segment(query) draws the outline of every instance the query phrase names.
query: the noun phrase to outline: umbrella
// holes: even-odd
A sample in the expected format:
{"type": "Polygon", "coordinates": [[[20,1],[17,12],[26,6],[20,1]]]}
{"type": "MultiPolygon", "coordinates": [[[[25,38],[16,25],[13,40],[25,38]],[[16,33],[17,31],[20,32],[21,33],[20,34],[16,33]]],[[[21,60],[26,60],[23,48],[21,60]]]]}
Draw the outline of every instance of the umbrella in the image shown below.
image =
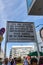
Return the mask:
{"type": "MultiPolygon", "coordinates": [[[[31,52],[27,55],[30,56],[38,56],[38,54],[36,50],[35,52],[31,52]]],[[[43,52],[39,52],[41,57],[42,55],[43,57],[43,52]]]]}

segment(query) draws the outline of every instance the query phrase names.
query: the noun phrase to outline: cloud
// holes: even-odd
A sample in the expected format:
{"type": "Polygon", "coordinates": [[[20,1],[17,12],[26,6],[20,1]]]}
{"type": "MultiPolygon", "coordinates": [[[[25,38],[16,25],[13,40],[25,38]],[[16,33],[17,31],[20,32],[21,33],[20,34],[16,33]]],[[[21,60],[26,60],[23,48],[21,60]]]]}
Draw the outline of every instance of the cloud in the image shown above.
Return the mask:
{"type": "Polygon", "coordinates": [[[0,28],[3,27],[5,27],[5,23],[7,19],[7,16],[4,10],[5,7],[2,0],[0,0],[0,28]],[[4,24],[3,25],[3,23],[4,23],[4,24]]]}
{"type": "Polygon", "coordinates": [[[6,13],[4,11],[5,6],[4,5],[2,0],[0,0],[0,15],[1,19],[4,19],[2,20],[6,19],[6,13]]]}

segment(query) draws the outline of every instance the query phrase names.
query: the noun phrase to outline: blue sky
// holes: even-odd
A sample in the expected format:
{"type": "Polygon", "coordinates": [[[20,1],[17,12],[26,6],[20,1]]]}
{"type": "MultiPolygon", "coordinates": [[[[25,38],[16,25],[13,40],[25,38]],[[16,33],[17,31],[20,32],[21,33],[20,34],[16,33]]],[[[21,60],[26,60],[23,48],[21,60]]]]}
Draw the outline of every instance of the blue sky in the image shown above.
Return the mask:
{"type": "MultiPolygon", "coordinates": [[[[0,28],[5,27],[6,29],[6,22],[9,21],[17,21],[21,22],[19,21],[24,22],[34,22],[36,27],[38,25],[40,24],[43,24],[43,16],[32,16],[28,15],[27,10],[27,4],[26,0],[0,0],[0,28]]],[[[11,43],[12,44],[8,43],[7,44],[7,57],[9,55],[8,51],[10,51],[11,47],[11,46],[15,45],[15,43],[11,43]]],[[[4,51],[5,39],[5,33],[3,37],[4,37],[4,38],[2,42],[2,46],[1,46],[4,51]]],[[[40,26],[40,27],[35,30],[37,31],[43,26],[40,26]]],[[[17,44],[19,43],[16,43],[16,45],[17,44]]],[[[27,42],[26,44],[28,45],[27,42]]],[[[29,1],[30,3],[30,0],[29,1]]],[[[22,42],[22,44],[23,44],[23,43],[22,42]]],[[[30,46],[30,43],[29,44],[30,46]]]]}

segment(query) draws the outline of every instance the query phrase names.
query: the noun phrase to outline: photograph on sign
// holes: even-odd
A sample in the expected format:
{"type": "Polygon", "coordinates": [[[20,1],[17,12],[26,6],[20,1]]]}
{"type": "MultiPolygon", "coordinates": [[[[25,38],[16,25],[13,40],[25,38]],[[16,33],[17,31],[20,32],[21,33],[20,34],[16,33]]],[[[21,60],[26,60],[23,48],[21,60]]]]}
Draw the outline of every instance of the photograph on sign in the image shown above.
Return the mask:
{"type": "MultiPolygon", "coordinates": [[[[31,3],[32,7],[30,6],[31,7],[26,6],[28,7],[28,15],[43,15],[43,0],[35,0],[34,4],[32,5],[31,3]],[[30,9],[30,10],[29,11],[29,9],[30,9]]],[[[26,3],[28,4],[30,2],[26,3]]],[[[28,1],[28,0],[27,0],[27,1],[28,1]]]]}
{"type": "Polygon", "coordinates": [[[16,22],[12,21],[14,22],[10,21],[10,23],[8,20],[7,25],[7,42],[35,42],[35,34],[34,30],[35,32],[34,23],[32,22],[16,22]]]}

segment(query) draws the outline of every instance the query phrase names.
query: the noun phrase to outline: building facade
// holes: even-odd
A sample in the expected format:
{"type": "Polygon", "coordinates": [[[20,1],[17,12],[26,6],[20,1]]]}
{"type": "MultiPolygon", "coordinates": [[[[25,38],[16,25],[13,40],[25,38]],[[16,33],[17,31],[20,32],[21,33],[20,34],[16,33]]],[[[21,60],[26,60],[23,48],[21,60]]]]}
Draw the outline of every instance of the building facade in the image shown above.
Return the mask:
{"type": "Polygon", "coordinates": [[[30,54],[28,53],[34,51],[34,46],[13,46],[11,50],[10,51],[10,57],[12,58],[21,56],[23,58],[25,56],[27,56],[27,54],[30,54]]]}

